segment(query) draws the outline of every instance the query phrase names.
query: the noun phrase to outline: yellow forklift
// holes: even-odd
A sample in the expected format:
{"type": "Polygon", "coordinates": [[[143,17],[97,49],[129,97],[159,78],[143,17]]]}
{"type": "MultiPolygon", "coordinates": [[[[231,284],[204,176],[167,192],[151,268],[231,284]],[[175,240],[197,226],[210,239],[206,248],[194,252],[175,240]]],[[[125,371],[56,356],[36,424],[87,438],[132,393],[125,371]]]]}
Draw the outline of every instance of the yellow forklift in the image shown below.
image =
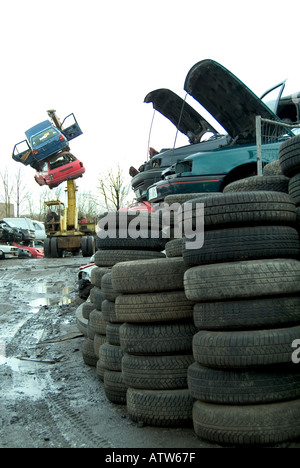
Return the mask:
{"type": "Polygon", "coordinates": [[[58,200],[44,202],[46,219],[51,218],[45,223],[47,236],[44,242],[44,251],[45,257],[56,258],[63,257],[64,252],[70,252],[77,256],[81,249],[83,257],[91,257],[95,252],[96,223],[79,224],[78,219],[78,211],[76,207],[76,185],[74,180],[67,180],[67,186],[68,206],[58,200]]]}
{"type": "MultiPolygon", "coordinates": [[[[46,224],[46,229],[47,237],[44,242],[44,251],[45,257],[56,258],[63,257],[64,252],[70,252],[77,256],[81,249],[83,257],[91,257],[95,252],[96,223],[79,224],[78,219],[78,210],[76,206],[76,194],[77,188],[75,180],[67,180],[67,191],[68,207],[60,201],[46,201],[44,205],[46,213],[45,219],[50,219],[46,224]],[[52,211],[53,217],[49,216],[52,211]]],[[[62,125],[56,115],[55,110],[48,110],[48,114],[58,128],[61,129],[62,125]]]]}

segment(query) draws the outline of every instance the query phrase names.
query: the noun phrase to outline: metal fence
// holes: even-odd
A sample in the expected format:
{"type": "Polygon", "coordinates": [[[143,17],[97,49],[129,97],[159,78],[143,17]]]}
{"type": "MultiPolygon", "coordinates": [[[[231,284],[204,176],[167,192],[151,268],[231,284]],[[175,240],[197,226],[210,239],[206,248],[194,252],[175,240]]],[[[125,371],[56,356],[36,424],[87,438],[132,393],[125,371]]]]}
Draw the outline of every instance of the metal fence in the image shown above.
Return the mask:
{"type": "Polygon", "coordinates": [[[294,135],[293,134],[293,130],[300,128],[300,124],[289,124],[285,122],[280,122],[262,118],[261,116],[256,116],[256,136],[257,158],[257,175],[262,175],[262,155],[264,155],[264,159],[270,161],[278,159],[278,142],[282,142],[294,135]]]}

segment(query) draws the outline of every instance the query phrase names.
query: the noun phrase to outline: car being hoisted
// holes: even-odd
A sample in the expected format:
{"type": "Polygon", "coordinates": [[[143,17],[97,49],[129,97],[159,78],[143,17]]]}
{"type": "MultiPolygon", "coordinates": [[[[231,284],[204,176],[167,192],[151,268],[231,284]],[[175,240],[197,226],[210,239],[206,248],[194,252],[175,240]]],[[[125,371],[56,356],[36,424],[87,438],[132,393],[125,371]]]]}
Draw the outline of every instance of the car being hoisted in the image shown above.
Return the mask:
{"type": "MultiPolygon", "coordinates": [[[[22,163],[26,166],[29,165],[35,169],[38,167],[38,163],[63,150],[69,150],[68,142],[74,138],[82,134],[82,132],[73,113],[64,118],[62,123],[55,126],[48,120],[43,121],[32,127],[25,132],[27,139],[17,143],[14,147],[12,157],[15,161],[22,163]],[[68,119],[73,119],[68,127],[64,129],[63,124],[68,119]]],[[[48,111],[48,114],[52,116],[55,111],[48,111]]]]}
{"type": "Polygon", "coordinates": [[[58,186],[63,182],[67,180],[76,179],[80,177],[85,173],[85,169],[82,162],[78,160],[75,156],[68,152],[61,152],[56,155],[49,158],[45,161],[41,162],[37,171],[34,177],[36,182],[41,186],[46,185],[51,189],[58,186]]]}

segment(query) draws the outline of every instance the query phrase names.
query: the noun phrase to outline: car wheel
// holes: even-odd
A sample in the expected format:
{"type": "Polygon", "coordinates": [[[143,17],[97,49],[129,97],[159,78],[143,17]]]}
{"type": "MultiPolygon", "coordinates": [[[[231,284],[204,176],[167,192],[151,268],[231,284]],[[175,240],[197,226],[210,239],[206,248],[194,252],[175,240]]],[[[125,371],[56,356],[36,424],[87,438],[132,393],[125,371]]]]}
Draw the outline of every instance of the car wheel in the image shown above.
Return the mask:
{"type": "Polygon", "coordinates": [[[46,258],[50,258],[51,256],[51,242],[50,238],[47,237],[44,241],[44,255],[46,258]]]}
{"type": "Polygon", "coordinates": [[[63,254],[63,250],[59,249],[58,250],[57,243],[57,238],[52,236],[50,245],[51,257],[54,258],[62,258],[63,254]]]}

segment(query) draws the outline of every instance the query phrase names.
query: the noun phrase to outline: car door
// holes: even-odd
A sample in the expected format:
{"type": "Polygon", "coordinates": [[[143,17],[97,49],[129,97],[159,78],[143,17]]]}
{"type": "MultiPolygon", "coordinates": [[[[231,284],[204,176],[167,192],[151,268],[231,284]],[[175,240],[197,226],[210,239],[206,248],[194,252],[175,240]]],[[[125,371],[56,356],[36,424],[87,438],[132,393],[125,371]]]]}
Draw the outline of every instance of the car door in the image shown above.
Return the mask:
{"type": "Polygon", "coordinates": [[[16,161],[24,164],[25,165],[30,165],[35,159],[33,155],[32,151],[27,140],[23,140],[15,145],[13,151],[12,158],[16,161]]]}
{"type": "Polygon", "coordinates": [[[72,113],[65,117],[65,118],[62,123],[60,131],[62,132],[62,133],[67,139],[69,141],[82,134],[83,133],[80,128],[75,117],[73,113],[72,113]],[[66,121],[68,126],[64,129],[65,123],[66,121]]]}

